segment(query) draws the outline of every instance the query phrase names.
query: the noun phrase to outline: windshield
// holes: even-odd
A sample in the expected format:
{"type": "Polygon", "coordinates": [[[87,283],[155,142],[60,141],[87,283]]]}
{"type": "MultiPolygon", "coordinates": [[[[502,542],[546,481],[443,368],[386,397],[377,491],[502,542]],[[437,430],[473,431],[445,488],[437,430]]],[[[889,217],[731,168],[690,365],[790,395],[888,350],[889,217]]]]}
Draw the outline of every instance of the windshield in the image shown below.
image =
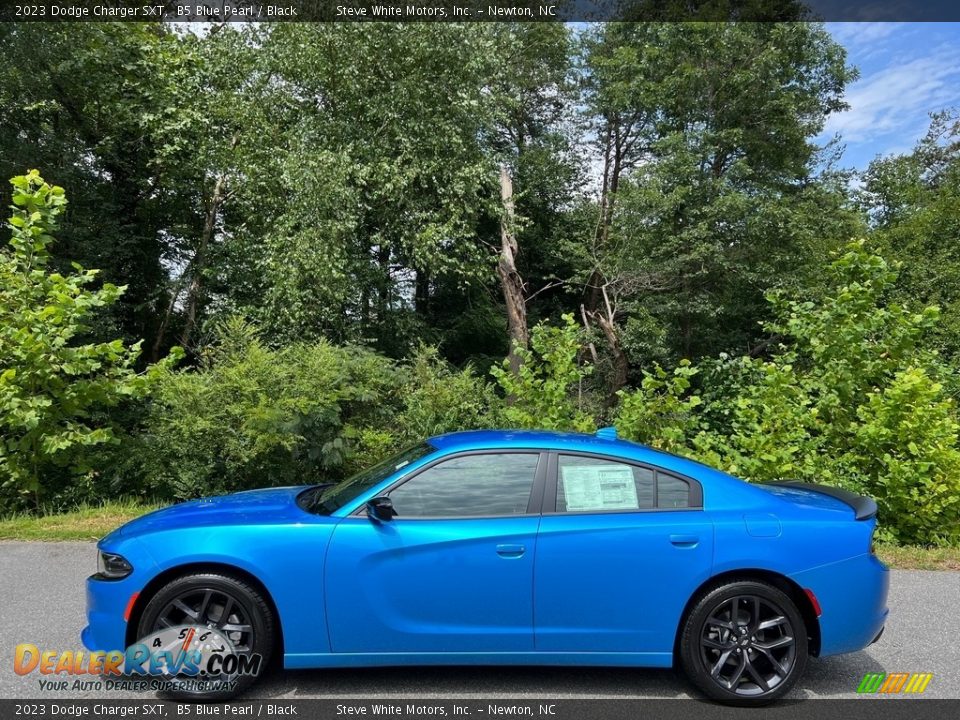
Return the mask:
{"type": "Polygon", "coordinates": [[[420,458],[433,452],[436,449],[427,443],[421,443],[402,452],[333,486],[318,486],[307,491],[301,497],[301,505],[304,509],[316,514],[330,514],[401,469],[420,458]]]}

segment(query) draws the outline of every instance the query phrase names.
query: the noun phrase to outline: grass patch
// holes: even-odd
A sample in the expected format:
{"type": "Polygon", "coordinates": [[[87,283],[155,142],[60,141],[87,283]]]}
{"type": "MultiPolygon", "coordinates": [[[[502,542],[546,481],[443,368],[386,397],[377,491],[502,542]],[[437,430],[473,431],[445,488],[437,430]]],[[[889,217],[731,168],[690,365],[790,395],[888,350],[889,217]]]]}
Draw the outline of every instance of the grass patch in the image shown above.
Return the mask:
{"type": "Polygon", "coordinates": [[[899,569],[940,570],[960,570],[960,548],[934,548],[911,546],[898,546],[882,544],[877,544],[876,552],[882,561],[892,568],[899,569]]]}
{"type": "Polygon", "coordinates": [[[0,517],[0,540],[75,541],[90,541],[99,539],[117,527],[132,519],[161,506],[159,504],[125,500],[95,505],[83,505],[69,512],[45,515],[17,514],[0,517]]]}

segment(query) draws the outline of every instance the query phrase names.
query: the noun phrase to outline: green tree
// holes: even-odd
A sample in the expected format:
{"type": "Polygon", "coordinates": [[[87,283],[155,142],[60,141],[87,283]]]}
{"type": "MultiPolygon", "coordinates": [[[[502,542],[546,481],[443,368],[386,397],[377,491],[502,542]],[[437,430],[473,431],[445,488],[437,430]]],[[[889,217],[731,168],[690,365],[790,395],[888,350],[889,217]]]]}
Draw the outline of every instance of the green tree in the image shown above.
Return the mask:
{"type": "Polygon", "coordinates": [[[191,40],[179,36],[162,23],[65,23],[4,23],[0,35],[4,50],[0,62],[0,177],[10,177],[26,167],[42,167],[47,178],[71,190],[71,210],[62,220],[57,243],[51,250],[51,267],[69,273],[72,261],[100,269],[103,280],[128,287],[118,301],[105,308],[89,331],[98,339],[153,340],[160,321],[167,278],[166,261],[176,262],[168,247],[195,222],[199,203],[188,189],[197,186],[189,174],[194,165],[182,162],[187,153],[171,151],[189,144],[184,132],[203,93],[192,92],[195,64],[185,49],[191,40]]]}
{"type": "Polygon", "coordinates": [[[960,117],[955,111],[934,113],[929,130],[910,154],[875,159],[864,174],[860,201],[873,223],[873,237],[885,254],[902,264],[898,291],[902,300],[938,305],[942,312],[941,321],[933,331],[933,342],[955,363],[960,355],[960,117]]]}
{"type": "Polygon", "coordinates": [[[145,394],[148,380],[133,369],[140,343],[129,346],[118,340],[107,342],[82,342],[97,312],[117,302],[125,289],[106,282],[94,289],[97,272],[76,267],[67,275],[49,269],[51,234],[67,202],[62,188],[46,184],[36,170],[13,178],[13,213],[7,223],[12,233],[8,249],[0,254],[0,485],[5,506],[30,499],[35,505],[46,493],[64,488],[73,476],[92,470],[91,458],[80,450],[114,440],[114,430],[99,414],[99,410],[145,394]]]}
{"type": "Polygon", "coordinates": [[[601,329],[613,367],[612,390],[627,382],[628,351],[664,360],[751,349],[759,339],[757,322],[767,312],[762,293],[774,285],[800,287],[816,279],[822,258],[835,239],[844,240],[859,228],[854,214],[845,208],[842,178],[815,172],[819,155],[811,140],[821,129],[828,114],[842,108],[843,85],[854,75],[845,64],[845,53],[819,24],[692,23],[607,24],[588,36],[589,106],[604,164],[596,234],[583,247],[582,274],[586,317],[601,329]]]}
{"type": "Polygon", "coordinates": [[[495,170],[481,150],[480,137],[488,112],[482,91],[488,63],[470,32],[456,27],[421,24],[303,25],[284,23],[262,33],[257,57],[259,69],[272,79],[264,88],[279,115],[279,131],[271,137],[277,157],[269,182],[248,198],[249,210],[231,232],[227,249],[233,262],[225,287],[231,304],[258,320],[265,333],[278,339],[327,337],[338,342],[366,341],[395,357],[414,349],[424,331],[417,310],[425,309],[434,284],[447,281],[463,287],[493,273],[486,249],[476,238],[478,218],[493,215],[495,170]]]}
{"type": "MultiPolygon", "coordinates": [[[[577,98],[573,72],[574,46],[569,29],[559,24],[544,26],[532,23],[482,25],[483,37],[490,45],[486,53],[493,61],[485,87],[491,118],[486,130],[485,150],[499,166],[500,204],[499,238],[496,267],[504,308],[510,348],[526,348],[529,344],[531,299],[563,285],[553,271],[554,247],[563,240],[565,225],[561,208],[571,200],[582,171],[572,152],[574,108],[577,98]]],[[[520,357],[511,349],[509,356],[513,373],[518,372],[520,357]]]]}

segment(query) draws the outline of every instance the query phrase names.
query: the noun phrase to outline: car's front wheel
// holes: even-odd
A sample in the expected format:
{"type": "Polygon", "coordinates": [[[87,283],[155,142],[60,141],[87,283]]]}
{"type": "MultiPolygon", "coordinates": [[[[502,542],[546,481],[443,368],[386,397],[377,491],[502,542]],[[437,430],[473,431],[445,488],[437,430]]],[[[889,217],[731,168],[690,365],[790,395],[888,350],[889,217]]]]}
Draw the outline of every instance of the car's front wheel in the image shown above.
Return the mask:
{"type": "Polygon", "coordinates": [[[681,664],[691,681],[705,694],[712,698],[737,705],[764,705],[784,696],[802,675],[806,664],[808,649],[806,628],[797,607],[788,595],[777,588],[762,582],[745,580],[728,583],[713,589],[700,599],[689,613],[683,626],[679,647],[681,664]]]}
{"type": "Polygon", "coordinates": [[[196,573],[178,577],[160,589],[150,600],[144,609],[138,627],[138,638],[154,638],[151,644],[154,648],[166,647],[168,634],[173,644],[180,646],[179,636],[184,635],[182,648],[187,649],[187,644],[202,651],[201,674],[187,678],[172,671],[168,676],[176,689],[162,693],[170,698],[197,700],[227,700],[247,688],[263,673],[270,661],[276,641],[275,621],[270,606],[259,591],[241,579],[216,573],[196,573]],[[209,662],[214,653],[221,654],[213,666],[209,662]],[[221,670],[220,674],[210,672],[211,666],[221,670]],[[224,662],[227,653],[237,657],[224,662]]]}

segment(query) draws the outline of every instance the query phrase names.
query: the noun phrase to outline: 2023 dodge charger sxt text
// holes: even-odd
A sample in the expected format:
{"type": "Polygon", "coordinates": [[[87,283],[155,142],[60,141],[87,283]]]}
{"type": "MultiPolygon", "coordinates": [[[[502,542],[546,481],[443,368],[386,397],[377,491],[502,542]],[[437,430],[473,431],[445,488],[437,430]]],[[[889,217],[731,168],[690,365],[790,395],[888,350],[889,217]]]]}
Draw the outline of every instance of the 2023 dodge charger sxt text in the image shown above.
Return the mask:
{"type": "Polygon", "coordinates": [[[592,435],[529,431],[473,431],[437,436],[337,485],[263,489],[182,503],[135,519],[98,543],[100,572],[87,580],[88,624],[81,637],[90,650],[118,649],[165,628],[192,625],[219,631],[239,651],[280,661],[287,668],[447,664],[681,666],[697,688],[714,699],[756,705],[784,696],[800,677],[809,658],[861,650],[879,637],[887,615],[888,570],[871,551],[877,508],[872,500],[832,488],[799,483],[749,484],[703,465],[616,438],[608,428],[592,435]]]}

